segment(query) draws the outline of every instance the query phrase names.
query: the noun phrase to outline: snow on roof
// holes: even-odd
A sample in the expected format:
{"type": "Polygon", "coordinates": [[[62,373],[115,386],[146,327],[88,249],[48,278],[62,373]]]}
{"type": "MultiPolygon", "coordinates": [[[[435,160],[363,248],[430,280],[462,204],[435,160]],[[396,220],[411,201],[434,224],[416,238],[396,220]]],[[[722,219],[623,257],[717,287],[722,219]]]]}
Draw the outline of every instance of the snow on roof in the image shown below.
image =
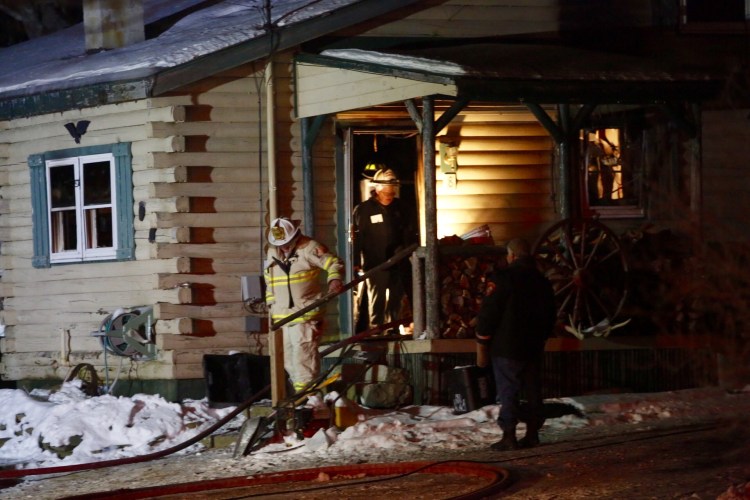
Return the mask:
{"type": "Polygon", "coordinates": [[[466,72],[462,66],[453,62],[425,57],[415,57],[406,55],[356,49],[333,49],[329,50],[324,50],[321,55],[347,60],[379,65],[390,66],[424,72],[454,76],[464,75],[466,72]]]}
{"type": "MultiPolygon", "coordinates": [[[[188,14],[158,36],[130,46],[92,54],[86,54],[83,23],[0,50],[0,98],[27,96],[47,91],[75,88],[86,85],[129,80],[151,76],[163,69],[172,68],[234,45],[263,36],[265,20],[262,0],[226,0],[188,14]]],[[[354,4],[363,0],[272,0],[272,22],[278,27],[285,27],[327,14],[346,5],[354,4]]],[[[199,4],[203,0],[144,0],[144,23],[152,23],[199,4]]]]}

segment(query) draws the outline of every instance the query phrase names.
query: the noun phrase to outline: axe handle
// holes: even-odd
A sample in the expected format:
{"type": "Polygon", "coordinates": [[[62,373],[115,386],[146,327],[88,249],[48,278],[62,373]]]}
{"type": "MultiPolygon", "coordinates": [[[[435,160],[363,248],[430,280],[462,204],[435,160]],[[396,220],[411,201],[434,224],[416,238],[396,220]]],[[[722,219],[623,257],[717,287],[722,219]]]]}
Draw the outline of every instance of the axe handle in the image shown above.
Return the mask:
{"type": "Polygon", "coordinates": [[[376,266],[350,281],[342,286],[341,290],[337,292],[330,292],[310,304],[278,321],[271,324],[271,330],[276,330],[306,313],[326,303],[341,294],[347,291],[366,279],[374,272],[383,270],[392,266],[412,253],[419,245],[415,243],[397,253],[386,261],[376,266]]]}

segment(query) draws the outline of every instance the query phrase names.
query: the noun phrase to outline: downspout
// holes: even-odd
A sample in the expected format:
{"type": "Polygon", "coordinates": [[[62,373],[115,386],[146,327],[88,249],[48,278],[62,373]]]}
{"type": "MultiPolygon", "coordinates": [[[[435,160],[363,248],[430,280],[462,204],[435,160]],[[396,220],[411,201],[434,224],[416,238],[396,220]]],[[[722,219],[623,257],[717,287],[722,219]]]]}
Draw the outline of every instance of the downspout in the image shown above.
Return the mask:
{"type": "Polygon", "coordinates": [[[265,72],[266,80],[266,108],[268,163],[269,211],[269,222],[278,217],[277,198],[276,152],[275,149],[275,137],[274,86],[273,63],[273,57],[271,54],[268,61],[265,72]]]}
{"type": "Polygon", "coordinates": [[[315,141],[309,137],[310,122],[310,118],[302,118],[300,121],[301,130],[302,152],[303,182],[304,209],[303,220],[304,233],[314,239],[315,238],[314,223],[314,196],[312,154],[312,143],[315,141]]]}

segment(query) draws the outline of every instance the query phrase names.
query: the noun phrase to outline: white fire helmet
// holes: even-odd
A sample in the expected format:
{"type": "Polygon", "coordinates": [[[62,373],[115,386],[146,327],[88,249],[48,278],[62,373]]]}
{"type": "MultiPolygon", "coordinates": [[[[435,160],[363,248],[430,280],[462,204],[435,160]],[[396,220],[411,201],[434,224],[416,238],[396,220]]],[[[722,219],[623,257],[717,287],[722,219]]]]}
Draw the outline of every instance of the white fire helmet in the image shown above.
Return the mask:
{"type": "Polygon", "coordinates": [[[373,177],[372,182],[377,185],[379,184],[383,185],[398,185],[399,181],[392,169],[379,169],[373,177]]]}
{"type": "Polygon", "coordinates": [[[275,246],[281,246],[287,244],[295,238],[299,232],[299,227],[287,218],[283,217],[281,218],[277,218],[272,221],[268,237],[269,243],[275,246]]]}

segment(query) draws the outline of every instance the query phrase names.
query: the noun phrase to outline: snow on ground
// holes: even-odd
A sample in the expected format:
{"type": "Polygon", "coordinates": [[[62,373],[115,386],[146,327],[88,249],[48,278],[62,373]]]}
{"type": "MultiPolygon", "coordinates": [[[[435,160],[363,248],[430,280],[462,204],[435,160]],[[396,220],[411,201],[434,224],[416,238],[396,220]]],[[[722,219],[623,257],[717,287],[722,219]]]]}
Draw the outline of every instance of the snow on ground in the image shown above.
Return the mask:
{"type": "MultiPolygon", "coordinates": [[[[116,397],[109,395],[89,397],[84,394],[78,380],[65,383],[58,391],[0,390],[0,463],[28,468],[69,465],[138,456],[172,448],[192,438],[230,413],[235,408],[211,409],[206,400],[171,403],[156,395],[139,394],[131,397],[116,397]]],[[[492,405],[463,414],[455,415],[452,408],[436,406],[411,406],[392,411],[367,409],[355,405],[356,423],[342,430],[332,427],[307,438],[293,437],[267,445],[253,453],[254,461],[277,460],[279,451],[342,457],[364,449],[404,454],[487,446],[502,436],[495,422],[499,406],[492,405]]],[[[741,391],[728,392],[717,387],[651,394],[622,394],[587,396],[547,400],[546,405],[557,409],[557,413],[548,417],[542,435],[567,429],[618,423],[638,423],[685,416],[728,416],[750,410],[750,386],[741,391]]],[[[245,418],[241,413],[218,431],[238,430],[245,418]]],[[[184,454],[199,453],[203,446],[199,443],[178,452],[184,454]]],[[[313,397],[309,403],[323,409],[327,404],[313,397]]]]}

